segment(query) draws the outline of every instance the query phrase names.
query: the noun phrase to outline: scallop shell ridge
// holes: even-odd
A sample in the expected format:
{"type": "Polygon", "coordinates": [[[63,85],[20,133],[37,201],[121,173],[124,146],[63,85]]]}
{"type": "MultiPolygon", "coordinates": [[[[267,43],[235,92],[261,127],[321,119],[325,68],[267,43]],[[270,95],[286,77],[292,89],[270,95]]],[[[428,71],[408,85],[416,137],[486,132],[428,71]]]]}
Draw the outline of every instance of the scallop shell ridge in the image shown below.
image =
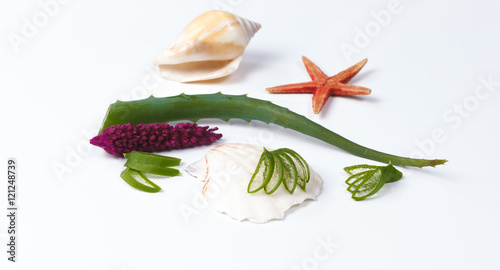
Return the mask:
{"type": "Polygon", "coordinates": [[[205,185],[202,192],[205,199],[215,210],[228,215],[232,218],[239,221],[246,220],[256,223],[264,223],[273,219],[283,219],[287,210],[293,206],[301,203],[309,199],[313,200],[318,196],[321,191],[322,181],[318,174],[311,170],[311,179],[307,186],[307,192],[297,189],[291,196],[282,185],[272,194],[268,195],[261,191],[251,194],[247,192],[247,186],[263,151],[263,147],[244,144],[225,144],[211,149],[206,155],[204,160],[197,162],[197,165],[193,167],[189,166],[187,171],[193,175],[203,175],[206,180],[205,185]],[[202,168],[207,173],[198,173],[194,167],[202,168]],[[199,166],[204,161],[206,166],[199,166]]]}

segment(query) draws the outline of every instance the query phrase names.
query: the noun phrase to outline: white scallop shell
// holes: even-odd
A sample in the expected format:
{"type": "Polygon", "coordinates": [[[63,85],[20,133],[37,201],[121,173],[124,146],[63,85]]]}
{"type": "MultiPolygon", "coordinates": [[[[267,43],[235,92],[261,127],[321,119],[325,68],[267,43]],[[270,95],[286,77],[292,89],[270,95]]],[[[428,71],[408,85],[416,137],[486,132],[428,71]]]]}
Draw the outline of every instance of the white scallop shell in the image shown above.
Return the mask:
{"type": "Polygon", "coordinates": [[[283,219],[286,211],[293,206],[301,203],[308,199],[314,199],[319,195],[322,185],[322,181],[318,174],[311,170],[311,178],[306,187],[307,192],[302,191],[300,188],[296,188],[294,193],[290,194],[282,185],[272,194],[268,195],[262,190],[252,194],[247,192],[248,184],[256,168],[261,155],[263,151],[263,147],[244,144],[224,144],[211,149],[206,155],[204,159],[190,165],[185,169],[192,175],[206,181],[205,185],[202,192],[205,199],[213,208],[220,212],[225,213],[231,217],[239,221],[246,220],[256,223],[263,223],[273,219],[283,219]]]}
{"type": "Polygon", "coordinates": [[[213,10],[202,14],[189,23],[181,33],[168,48],[158,55],[154,60],[154,64],[159,66],[160,74],[167,79],[182,82],[186,82],[213,79],[229,75],[234,72],[238,68],[243,52],[253,36],[261,27],[261,25],[227,12],[219,10],[213,10]]]}

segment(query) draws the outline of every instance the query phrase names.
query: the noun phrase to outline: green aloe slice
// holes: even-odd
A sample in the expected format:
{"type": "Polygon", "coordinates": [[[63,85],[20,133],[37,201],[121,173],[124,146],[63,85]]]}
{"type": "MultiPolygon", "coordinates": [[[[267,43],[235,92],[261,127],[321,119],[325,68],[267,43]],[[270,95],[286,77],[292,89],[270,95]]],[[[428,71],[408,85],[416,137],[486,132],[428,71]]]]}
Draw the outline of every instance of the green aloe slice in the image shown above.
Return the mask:
{"type": "Polygon", "coordinates": [[[120,175],[122,179],[126,182],[131,186],[139,190],[147,192],[154,193],[158,192],[162,189],[154,183],[152,182],[139,171],[128,168],[126,168],[126,169],[122,171],[120,175]]]}
{"type": "Polygon", "coordinates": [[[272,154],[264,148],[264,151],[261,156],[256,169],[248,185],[247,192],[254,193],[260,190],[266,186],[274,172],[274,160],[272,154]]]}
{"type": "Polygon", "coordinates": [[[286,148],[282,148],[282,149],[275,150],[286,154],[291,158],[295,165],[298,177],[297,180],[297,185],[304,191],[306,191],[306,183],[309,181],[310,177],[310,173],[308,164],[305,161],[301,156],[294,151],[290,149],[286,148]]]}
{"type": "Polygon", "coordinates": [[[304,169],[305,167],[305,173],[304,178],[307,184],[309,182],[310,178],[310,170],[308,164],[305,160],[305,159],[296,152],[290,149],[286,149],[284,150],[288,151],[298,159],[301,163],[303,167],[304,169]]]}
{"type": "Polygon", "coordinates": [[[274,161],[274,168],[273,173],[270,179],[264,188],[266,194],[271,194],[278,188],[280,184],[283,180],[283,163],[281,158],[276,153],[272,152],[271,152],[272,157],[274,161]]]}
{"type": "Polygon", "coordinates": [[[358,201],[363,200],[375,194],[387,183],[395,182],[401,179],[403,175],[389,162],[389,165],[385,166],[380,166],[366,165],[366,164],[351,166],[343,169],[351,175],[345,182],[348,186],[347,190],[352,193],[352,198],[358,201]]]}
{"type": "Polygon", "coordinates": [[[180,165],[181,159],[167,156],[159,155],[151,153],[135,151],[131,152],[123,155],[129,160],[135,160],[141,163],[144,163],[160,167],[163,167],[176,166],[180,165]]]}
{"type": "Polygon", "coordinates": [[[282,182],[287,191],[292,195],[298,185],[303,191],[306,191],[306,184],[310,178],[310,171],[307,162],[297,153],[291,149],[283,148],[275,150],[271,152],[264,148],[256,169],[251,179],[247,189],[248,193],[254,193],[263,188],[266,194],[271,194],[277,190],[282,182]]]}
{"type": "Polygon", "coordinates": [[[295,166],[294,162],[290,157],[290,156],[282,152],[277,151],[276,154],[280,157],[283,164],[283,181],[282,181],[284,185],[286,190],[292,195],[297,185],[297,181],[298,177],[297,170],[295,166]]]}
{"type": "Polygon", "coordinates": [[[352,193],[352,198],[355,200],[362,200],[368,197],[373,195],[377,192],[383,187],[385,183],[384,179],[381,179],[381,170],[374,170],[374,173],[368,174],[367,174],[363,180],[352,193]]]}
{"type": "Polygon", "coordinates": [[[379,168],[379,166],[362,164],[361,165],[357,165],[346,167],[344,168],[344,172],[345,171],[351,175],[354,175],[358,173],[363,172],[370,170],[377,169],[379,168]]]}
{"type": "Polygon", "coordinates": [[[358,173],[349,177],[345,182],[349,185],[347,190],[352,193],[357,191],[362,184],[365,179],[372,177],[376,170],[368,170],[370,171],[366,171],[358,173]]]}
{"type": "Polygon", "coordinates": [[[126,167],[145,173],[149,173],[157,175],[168,176],[181,176],[181,174],[179,170],[171,168],[165,167],[161,167],[145,163],[138,162],[138,161],[133,159],[129,159],[125,164],[126,167]]]}
{"type": "Polygon", "coordinates": [[[446,160],[437,160],[415,159],[391,155],[362,146],[351,141],[303,116],[265,100],[251,98],[246,95],[225,95],[221,93],[213,94],[191,95],[182,94],[177,96],[157,98],[152,96],[146,99],[130,101],[119,101],[110,105],[99,132],[102,133],[104,129],[110,126],[130,123],[134,125],[141,123],[145,124],[154,123],[165,123],[177,121],[188,120],[195,122],[205,118],[216,118],[226,121],[237,118],[247,121],[256,120],[271,124],[279,125],[285,128],[294,130],[340,148],[350,153],[360,157],[386,163],[392,162],[394,165],[423,167],[444,164],[446,160]]]}

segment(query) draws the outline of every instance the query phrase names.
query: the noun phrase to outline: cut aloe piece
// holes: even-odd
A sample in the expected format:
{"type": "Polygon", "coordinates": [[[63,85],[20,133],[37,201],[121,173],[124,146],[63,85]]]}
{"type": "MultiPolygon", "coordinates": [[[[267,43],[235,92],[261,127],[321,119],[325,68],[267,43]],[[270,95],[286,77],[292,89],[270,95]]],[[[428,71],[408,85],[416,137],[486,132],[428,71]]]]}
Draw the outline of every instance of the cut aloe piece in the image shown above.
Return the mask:
{"type": "Polygon", "coordinates": [[[345,171],[351,175],[353,175],[370,170],[378,169],[380,167],[372,165],[360,164],[362,165],[357,165],[346,167],[344,168],[344,172],[345,171]]]}
{"type": "Polygon", "coordinates": [[[156,174],[154,175],[171,176],[181,176],[181,174],[179,170],[171,168],[165,167],[161,167],[145,163],[138,162],[138,161],[133,159],[129,159],[125,164],[126,167],[145,173],[156,174]]]}
{"type": "Polygon", "coordinates": [[[362,183],[366,178],[370,178],[375,172],[375,170],[370,170],[368,171],[360,172],[356,174],[349,177],[345,182],[348,186],[347,190],[352,193],[357,191],[362,184],[362,183]]]}
{"type": "Polygon", "coordinates": [[[286,190],[292,195],[297,185],[297,177],[298,179],[297,171],[294,164],[293,160],[286,154],[279,151],[275,153],[280,157],[283,164],[283,181],[282,181],[284,185],[286,190]]]}
{"type": "Polygon", "coordinates": [[[126,169],[122,171],[120,175],[122,179],[126,182],[131,186],[139,190],[152,193],[158,192],[162,189],[154,183],[152,182],[139,171],[133,169],[127,168],[126,169]]]}
{"type": "Polygon", "coordinates": [[[254,193],[260,190],[266,186],[270,179],[273,174],[274,168],[274,160],[271,153],[264,148],[264,151],[261,156],[256,169],[248,185],[247,192],[254,193]]]}
{"type": "Polygon", "coordinates": [[[281,149],[275,150],[281,152],[289,156],[292,160],[295,166],[297,173],[297,185],[304,191],[306,191],[306,184],[309,180],[310,176],[309,168],[308,165],[302,157],[294,151],[288,148],[285,148],[281,149]]]}
{"type": "Polygon", "coordinates": [[[352,193],[352,198],[355,200],[362,200],[368,197],[373,195],[381,189],[385,183],[384,179],[381,179],[381,171],[382,170],[378,169],[372,171],[373,173],[366,174],[366,175],[356,188],[352,193]]]}
{"type": "Polygon", "coordinates": [[[393,167],[393,166],[390,162],[387,166],[357,165],[344,168],[345,171],[352,175],[345,181],[348,186],[347,190],[352,193],[352,198],[357,201],[366,199],[379,191],[383,187],[385,183],[389,183],[397,181],[402,178],[402,173],[393,167]]]}
{"type": "Polygon", "coordinates": [[[272,157],[274,162],[274,168],[273,173],[270,179],[264,188],[266,194],[271,194],[278,188],[280,184],[283,180],[283,163],[281,159],[278,155],[273,152],[271,152],[272,157]]]}
{"type": "Polygon", "coordinates": [[[131,160],[135,160],[139,162],[161,167],[177,166],[181,163],[181,159],[173,157],[166,156],[143,152],[135,151],[131,152],[123,155],[128,159],[131,160]]]}
{"type": "Polygon", "coordinates": [[[305,169],[305,174],[304,176],[306,183],[309,182],[310,178],[310,170],[308,164],[302,156],[301,156],[296,152],[290,149],[285,149],[285,151],[287,151],[298,159],[301,163],[305,169]]]}

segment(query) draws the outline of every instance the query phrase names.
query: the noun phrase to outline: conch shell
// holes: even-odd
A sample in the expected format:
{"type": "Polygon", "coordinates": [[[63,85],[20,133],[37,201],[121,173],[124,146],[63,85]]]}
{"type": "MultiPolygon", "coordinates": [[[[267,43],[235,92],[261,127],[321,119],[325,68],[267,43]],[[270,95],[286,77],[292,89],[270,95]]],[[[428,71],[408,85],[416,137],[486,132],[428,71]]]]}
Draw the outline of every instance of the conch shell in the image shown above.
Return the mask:
{"type": "Polygon", "coordinates": [[[161,74],[164,78],[180,82],[189,82],[194,81],[207,80],[226,76],[236,71],[240,63],[243,52],[253,36],[261,27],[261,25],[246,19],[224,11],[218,10],[213,10],[202,14],[189,23],[181,33],[168,48],[158,55],[154,60],[154,64],[158,66],[161,74]]]}
{"type": "Polygon", "coordinates": [[[308,199],[314,199],[319,195],[322,185],[322,181],[318,174],[311,170],[311,177],[306,187],[306,192],[298,188],[291,195],[282,185],[273,193],[268,195],[262,190],[255,193],[248,193],[247,188],[250,180],[256,168],[264,147],[245,144],[224,144],[209,150],[204,159],[189,165],[186,169],[189,173],[205,182],[202,193],[205,200],[217,211],[224,213],[239,221],[246,220],[256,223],[263,223],[273,219],[283,219],[286,211],[294,205],[299,204],[308,199]]]}

